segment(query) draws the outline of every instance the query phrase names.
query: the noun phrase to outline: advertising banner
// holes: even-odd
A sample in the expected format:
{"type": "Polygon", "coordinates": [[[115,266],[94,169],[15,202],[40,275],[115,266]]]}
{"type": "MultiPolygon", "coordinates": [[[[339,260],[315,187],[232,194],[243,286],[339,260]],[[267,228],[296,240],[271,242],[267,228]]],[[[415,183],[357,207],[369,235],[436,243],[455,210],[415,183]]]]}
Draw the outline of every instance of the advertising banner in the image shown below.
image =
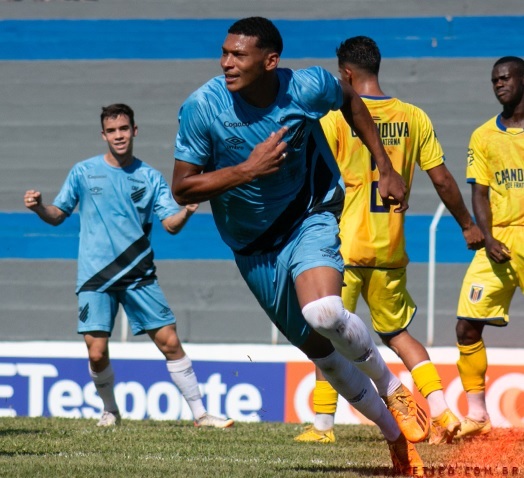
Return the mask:
{"type": "MultiPolygon", "coordinates": [[[[184,349],[192,360],[206,408],[212,415],[225,416],[244,422],[277,421],[299,423],[313,421],[312,394],[315,383],[314,367],[299,350],[287,345],[221,345],[187,344],[184,349]]],[[[87,354],[84,343],[60,342],[0,342],[0,416],[50,416],[76,418],[96,418],[102,413],[102,404],[88,373],[87,354]]],[[[127,419],[192,420],[189,408],[170,378],[163,357],[152,343],[115,343],[110,346],[112,363],[115,374],[115,392],[122,416],[127,419]]],[[[524,427],[524,356],[518,349],[488,349],[487,406],[493,425],[500,427],[524,427]]],[[[466,414],[467,406],[455,363],[459,353],[453,348],[436,348],[428,350],[441,376],[447,401],[454,412],[461,416],[466,414]]],[[[427,408],[426,402],[415,389],[411,376],[399,359],[389,350],[381,347],[380,351],[391,369],[415,395],[420,404],[427,408]]],[[[336,415],[336,423],[344,424],[370,423],[340,397],[336,415]]]]}

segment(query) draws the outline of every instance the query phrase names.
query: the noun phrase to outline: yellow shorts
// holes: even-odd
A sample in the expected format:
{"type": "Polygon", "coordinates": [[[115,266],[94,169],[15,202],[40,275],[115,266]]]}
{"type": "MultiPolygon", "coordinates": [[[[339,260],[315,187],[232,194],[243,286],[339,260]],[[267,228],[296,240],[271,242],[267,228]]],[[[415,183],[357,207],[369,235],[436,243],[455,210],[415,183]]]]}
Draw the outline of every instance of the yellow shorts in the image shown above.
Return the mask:
{"type": "Polygon", "coordinates": [[[406,268],[386,269],[346,267],[344,273],[344,281],[346,285],[342,290],[342,297],[345,307],[350,311],[355,312],[359,295],[363,297],[369,308],[373,328],[379,335],[393,335],[407,328],[414,316],[417,308],[406,288],[406,268]]]}
{"type": "Polygon", "coordinates": [[[460,294],[457,312],[457,317],[463,319],[484,321],[487,325],[504,326],[509,322],[509,307],[517,286],[523,291],[524,277],[524,227],[511,227],[499,228],[493,228],[494,237],[505,244],[511,252],[512,259],[504,264],[498,264],[488,259],[485,248],[477,251],[465,275],[460,294]]]}

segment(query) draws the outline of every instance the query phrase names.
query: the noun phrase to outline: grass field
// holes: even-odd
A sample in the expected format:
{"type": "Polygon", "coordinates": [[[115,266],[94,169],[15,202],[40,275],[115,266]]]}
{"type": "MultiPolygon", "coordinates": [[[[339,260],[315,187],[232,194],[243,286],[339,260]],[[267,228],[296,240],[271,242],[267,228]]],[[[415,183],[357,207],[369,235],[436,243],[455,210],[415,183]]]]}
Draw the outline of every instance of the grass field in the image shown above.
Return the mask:
{"type": "MultiPolygon", "coordinates": [[[[48,478],[99,477],[125,478],[138,477],[226,477],[231,478],[286,477],[348,477],[391,476],[392,472],[387,446],[375,426],[340,425],[336,427],[337,443],[328,445],[297,443],[292,438],[302,430],[300,425],[277,423],[261,423],[257,424],[237,423],[233,428],[224,430],[194,428],[191,422],[136,421],[124,420],[122,426],[116,429],[98,429],[94,420],[19,417],[15,418],[0,418],[0,477],[44,477],[48,478]]],[[[417,446],[428,468],[427,476],[524,476],[524,429],[496,429],[486,437],[435,447],[424,443],[417,446]]]]}

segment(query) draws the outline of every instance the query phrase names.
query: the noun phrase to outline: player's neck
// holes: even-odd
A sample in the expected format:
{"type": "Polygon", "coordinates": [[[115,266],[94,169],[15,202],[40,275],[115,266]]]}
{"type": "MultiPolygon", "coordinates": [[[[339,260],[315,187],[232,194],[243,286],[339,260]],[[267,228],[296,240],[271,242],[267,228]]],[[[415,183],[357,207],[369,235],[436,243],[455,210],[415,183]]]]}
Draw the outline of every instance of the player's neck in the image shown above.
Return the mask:
{"type": "Polygon", "coordinates": [[[113,167],[120,168],[124,168],[130,165],[134,162],[134,157],[131,152],[127,154],[123,155],[116,155],[110,152],[109,152],[104,155],[104,159],[106,163],[113,167]]]}
{"type": "Polygon", "coordinates": [[[240,95],[244,101],[253,106],[259,108],[264,108],[268,107],[274,103],[278,95],[280,84],[276,71],[274,74],[262,76],[258,81],[253,83],[247,88],[239,92],[240,95]]]}
{"type": "Polygon", "coordinates": [[[355,83],[353,87],[357,93],[361,96],[376,96],[374,97],[386,96],[380,87],[379,83],[376,81],[364,81],[362,82],[355,83]]]}
{"type": "Polygon", "coordinates": [[[502,123],[507,127],[511,127],[524,128],[524,101],[514,105],[505,105],[501,117],[502,123]]]}

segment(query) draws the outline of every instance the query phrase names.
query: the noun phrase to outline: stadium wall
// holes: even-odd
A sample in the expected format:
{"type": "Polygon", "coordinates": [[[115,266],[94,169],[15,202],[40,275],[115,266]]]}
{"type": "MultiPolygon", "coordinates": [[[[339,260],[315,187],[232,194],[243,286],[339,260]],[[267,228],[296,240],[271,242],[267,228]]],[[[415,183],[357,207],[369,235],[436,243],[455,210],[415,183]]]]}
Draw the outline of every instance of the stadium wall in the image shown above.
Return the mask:
{"type": "MultiPolygon", "coordinates": [[[[269,346],[249,344],[237,345],[203,345],[189,344],[185,348],[193,363],[207,410],[214,415],[228,416],[240,422],[278,421],[292,423],[313,422],[312,395],[315,379],[313,366],[297,348],[287,345],[269,346]]],[[[97,418],[100,414],[102,405],[88,372],[84,344],[68,342],[22,342],[18,343],[0,343],[0,416],[46,416],[76,418],[97,418]]],[[[192,420],[189,408],[168,376],[164,359],[152,344],[114,344],[111,353],[116,378],[115,391],[122,416],[127,419],[192,420]]],[[[488,353],[489,367],[487,381],[486,398],[488,409],[493,425],[497,427],[524,427],[524,393],[524,356],[516,350],[489,348],[488,353]]],[[[462,417],[467,411],[465,396],[454,366],[459,354],[455,348],[437,348],[428,350],[442,378],[447,401],[453,411],[462,417]]],[[[391,369],[416,395],[420,403],[425,405],[415,388],[410,374],[390,350],[382,347],[380,351],[391,369]]],[[[342,424],[371,424],[340,397],[335,422],[342,424]]]]}

